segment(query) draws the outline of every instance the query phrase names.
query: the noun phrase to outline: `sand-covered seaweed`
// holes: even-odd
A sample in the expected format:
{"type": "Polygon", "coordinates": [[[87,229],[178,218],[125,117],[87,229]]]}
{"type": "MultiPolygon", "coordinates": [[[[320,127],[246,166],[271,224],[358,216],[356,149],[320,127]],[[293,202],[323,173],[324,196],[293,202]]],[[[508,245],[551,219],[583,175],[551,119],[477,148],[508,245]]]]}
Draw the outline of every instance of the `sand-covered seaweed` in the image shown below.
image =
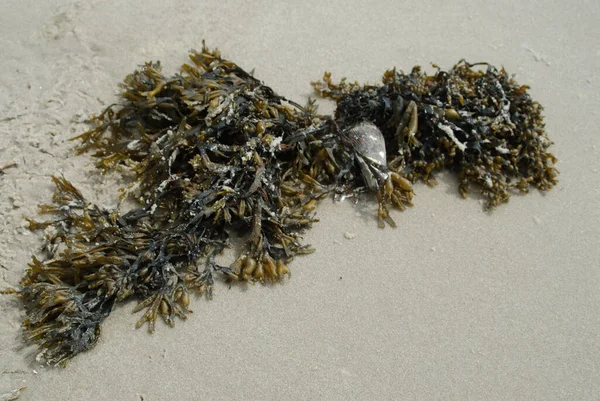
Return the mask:
{"type": "Polygon", "coordinates": [[[478,189],[491,209],[508,200],[513,192],[527,192],[531,186],[546,191],[557,183],[556,158],[547,150],[551,143],[545,134],[541,106],[507,72],[484,63],[470,64],[463,60],[446,72],[438,68],[431,76],[416,67],[407,75],[394,69],[384,72],[382,85],[361,85],[344,79],[334,84],[329,73],[313,85],[317,94],[337,102],[335,116],[319,115],[313,99],[303,106],[280,95],[234,63],[203,46],[176,75],[164,75],[159,62],[145,64],[124,79],[120,99],[92,119],[92,128],[76,138],[78,152],[90,152],[99,170],[127,170],[134,174],[133,183],[121,193],[135,202],[134,208],[109,210],[87,200],[64,176],[53,177],[56,189],[52,204],[40,206],[40,211],[50,216],[46,221],[30,220],[30,228],[45,231],[43,252],[33,259],[17,292],[26,307],[25,337],[41,346],[41,355],[49,364],[62,364],[96,344],[102,323],[117,304],[132,297],[140,301],[135,310],[142,312],[137,325],[153,330],[158,317],[170,325],[187,316],[191,293],[211,295],[215,280],[274,283],[289,275],[288,265],[296,255],[313,252],[311,247],[301,242],[301,234],[316,222],[315,209],[327,195],[352,196],[364,191],[377,194],[379,226],[395,225],[389,209],[412,206],[414,182],[421,181],[435,185],[434,173],[447,169],[460,177],[459,191],[465,198],[473,186],[478,189]],[[215,258],[229,245],[231,234],[244,237],[244,245],[231,265],[220,265],[215,258]]]}

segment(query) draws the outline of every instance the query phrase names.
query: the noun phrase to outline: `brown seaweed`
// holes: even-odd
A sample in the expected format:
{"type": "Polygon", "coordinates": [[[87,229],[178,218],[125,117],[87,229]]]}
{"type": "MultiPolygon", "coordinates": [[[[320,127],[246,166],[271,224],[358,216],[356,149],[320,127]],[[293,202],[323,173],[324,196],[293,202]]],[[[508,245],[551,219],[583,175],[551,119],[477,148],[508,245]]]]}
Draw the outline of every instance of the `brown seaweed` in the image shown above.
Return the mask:
{"type": "Polygon", "coordinates": [[[312,99],[304,107],[281,96],[232,62],[204,46],[201,52],[192,51],[189,64],[184,64],[177,75],[164,76],[160,63],[147,63],[124,79],[120,101],[93,118],[91,129],[77,137],[77,152],[91,152],[100,171],[126,169],[134,173],[134,182],[122,192],[137,202],[129,211],[105,209],[87,200],[65,177],[52,177],[57,188],[51,205],[40,206],[40,211],[53,217],[45,222],[29,220],[31,229],[46,229],[42,260],[34,257],[18,291],[28,313],[24,325],[26,338],[39,344],[42,356],[51,364],[62,364],[96,344],[102,322],[118,303],[132,297],[140,301],[135,311],[144,311],[136,326],[146,325],[151,333],[159,316],[168,325],[187,317],[190,293],[212,295],[213,284],[219,276],[226,281],[277,282],[289,274],[288,265],[296,255],[310,253],[312,248],[301,243],[301,234],[314,223],[317,203],[329,194],[352,195],[368,190],[377,194],[379,224],[395,225],[388,208],[412,206],[413,183],[419,179],[433,185],[435,171],[449,170],[460,176],[459,192],[466,197],[472,184],[479,188],[490,209],[508,200],[512,191],[526,192],[531,185],[544,191],[556,184],[555,157],[546,151],[551,143],[545,135],[540,105],[504,71],[486,64],[482,72],[463,60],[450,70],[427,75],[416,66],[408,75],[392,70],[385,72],[381,87],[346,82],[332,83],[330,74],[313,84],[318,94],[338,102],[335,117],[319,115],[312,99]],[[223,267],[215,259],[229,244],[229,236],[235,233],[245,237],[244,245],[233,263],[223,267]]]}

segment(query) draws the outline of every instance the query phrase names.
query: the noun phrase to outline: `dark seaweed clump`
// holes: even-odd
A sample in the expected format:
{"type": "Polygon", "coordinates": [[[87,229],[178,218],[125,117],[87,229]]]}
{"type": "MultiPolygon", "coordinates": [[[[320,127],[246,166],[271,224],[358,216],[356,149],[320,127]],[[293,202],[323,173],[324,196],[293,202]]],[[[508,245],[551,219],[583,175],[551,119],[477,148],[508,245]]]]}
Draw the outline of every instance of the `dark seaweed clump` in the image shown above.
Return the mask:
{"type": "Polygon", "coordinates": [[[96,344],[102,322],[117,304],[133,296],[139,301],[136,311],[144,311],[136,326],[147,324],[150,332],[159,317],[172,326],[176,317],[186,319],[191,293],[212,296],[213,283],[219,276],[229,282],[277,282],[290,273],[287,266],[295,255],[309,253],[313,249],[301,243],[301,233],[315,222],[314,209],[327,194],[352,195],[362,191],[376,192],[379,204],[379,225],[394,224],[388,208],[412,206],[413,183],[419,180],[434,184],[433,173],[447,168],[460,176],[460,193],[466,196],[472,183],[480,190],[490,208],[508,200],[512,191],[526,192],[531,185],[545,191],[556,184],[555,157],[546,151],[551,142],[545,137],[540,105],[504,71],[488,65],[482,72],[463,60],[450,70],[427,75],[417,67],[409,74],[387,70],[381,86],[364,86],[344,80],[335,85],[326,73],[323,81],[312,84],[320,95],[337,101],[336,117],[318,115],[312,101],[303,107],[281,96],[216,51],[193,52],[178,74],[165,77],[159,63],[148,63],[125,78],[120,100],[92,119],[92,128],[78,137],[78,152],[92,152],[99,170],[128,170],[134,174],[133,184],[122,192],[137,203],[130,211],[107,210],[85,199],[64,177],[53,177],[57,189],[52,204],[39,207],[52,218],[45,222],[30,221],[31,229],[45,229],[43,260],[34,257],[18,292],[26,307],[25,335],[41,347],[41,355],[49,364],[62,364],[96,344]],[[244,246],[231,266],[218,265],[215,258],[229,243],[230,234],[244,237],[244,246]]]}

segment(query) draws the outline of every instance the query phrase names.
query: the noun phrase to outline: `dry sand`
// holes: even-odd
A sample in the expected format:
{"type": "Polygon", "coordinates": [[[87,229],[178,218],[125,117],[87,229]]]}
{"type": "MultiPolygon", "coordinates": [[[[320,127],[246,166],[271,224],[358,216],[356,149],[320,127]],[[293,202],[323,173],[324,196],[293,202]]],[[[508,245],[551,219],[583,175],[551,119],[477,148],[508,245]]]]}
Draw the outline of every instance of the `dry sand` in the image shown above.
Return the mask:
{"type": "Polygon", "coordinates": [[[117,83],[143,61],[160,59],[170,73],[205,39],[279,92],[302,102],[310,93],[309,83],[327,70],[362,81],[377,82],[384,69],[394,66],[405,70],[434,62],[447,69],[461,58],[504,65],[544,105],[548,132],[560,163],[560,185],[548,193],[517,196],[492,214],[484,213],[479,199],[460,200],[453,177],[443,176],[435,190],[418,184],[415,208],[394,216],[400,228],[378,230],[371,207],[327,202],[319,209],[320,222],[305,237],[318,248],[316,254],[294,260],[292,279],[282,285],[244,289],[219,286],[214,301],[197,300],[191,304],[195,314],[172,329],[160,324],[154,336],[135,330],[131,303],[117,309],[104,324],[102,338],[95,349],[74,359],[66,369],[44,367],[30,358],[35,348],[22,346],[19,327],[23,312],[12,297],[0,297],[0,395],[25,385],[22,400],[374,400],[600,400],[600,147],[598,131],[600,124],[600,3],[555,1],[467,2],[332,1],[274,2],[198,1],[4,0],[0,6],[0,160],[17,162],[0,176],[0,289],[16,285],[41,240],[25,228],[23,217],[36,214],[36,204],[48,201],[53,191],[49,175],[62,172],[90,197],[110,206],[119,185],[118,177],[90,175],[90,157],[72,155],[68,139],[86,128],[80,120],[113,102],[117,83]]]}

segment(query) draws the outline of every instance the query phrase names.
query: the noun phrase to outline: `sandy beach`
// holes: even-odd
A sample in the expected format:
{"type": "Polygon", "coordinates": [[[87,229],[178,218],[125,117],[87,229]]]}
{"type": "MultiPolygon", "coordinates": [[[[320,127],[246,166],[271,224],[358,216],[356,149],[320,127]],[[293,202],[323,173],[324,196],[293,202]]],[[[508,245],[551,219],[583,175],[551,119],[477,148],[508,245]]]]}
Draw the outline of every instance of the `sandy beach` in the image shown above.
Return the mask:
{"type": "MultiPolygon", "coordinates": [[[[97,175],[90,155],[74,155],[69,139],[86,129],[84,119],[116,101],[119,81],[145,61],[160,60],[167,75],[176,72],[191,48],[201,49],[202,39],[286,97],[304,103],[312,93],[310,83],[331,70],[333,77],[377,83],[385,70],[394,67],[407,71],[417,64],[432,72],[431,62],[447,70],[462,58],[504,66],[543,105],[547,132],[558,160],[559,184],[549,192],[512,196],[511,201],[488,214],[477,196],[464,200],[458,194],[456,177],[443,173],[436,188],[415,184],[415,206],[404,212],[393,212],[398,228],[377,228],[376,204],[324,201],[316,213],[320,220],[303,238],[318,251],[292,261],[292,278],[276,286],[231,286],[219,282],[213,300],[192,299],[193,315],[170,328],[160,322],[153,336],[135,328],[134,301],[120,306],[107,318],[97,347],[74,358],[64,370],[35,362],[36,346],[23,344],[20,326],[25,313],[17,299],[0,295],[0,397],[24,386],[19,400],[595,400],[600,399],[600,160],[600,2],[522,1],[483,3],[476,1],[369,2],[353,1],[255,2],[143,1],[5,0],[0,7],[0,162],[16,162],[0,173],[0,290],[16,286],[41,242],[41,233],[28,231],[24,217],[37,216],[37,204],[50,202],[53,190],[51,175],[64,173],[90,200],[113,207],[124,180],[117,174],[97,175]]],[[[321,112],[332,113],[333,104],[319,99],[321,112]]]]}

